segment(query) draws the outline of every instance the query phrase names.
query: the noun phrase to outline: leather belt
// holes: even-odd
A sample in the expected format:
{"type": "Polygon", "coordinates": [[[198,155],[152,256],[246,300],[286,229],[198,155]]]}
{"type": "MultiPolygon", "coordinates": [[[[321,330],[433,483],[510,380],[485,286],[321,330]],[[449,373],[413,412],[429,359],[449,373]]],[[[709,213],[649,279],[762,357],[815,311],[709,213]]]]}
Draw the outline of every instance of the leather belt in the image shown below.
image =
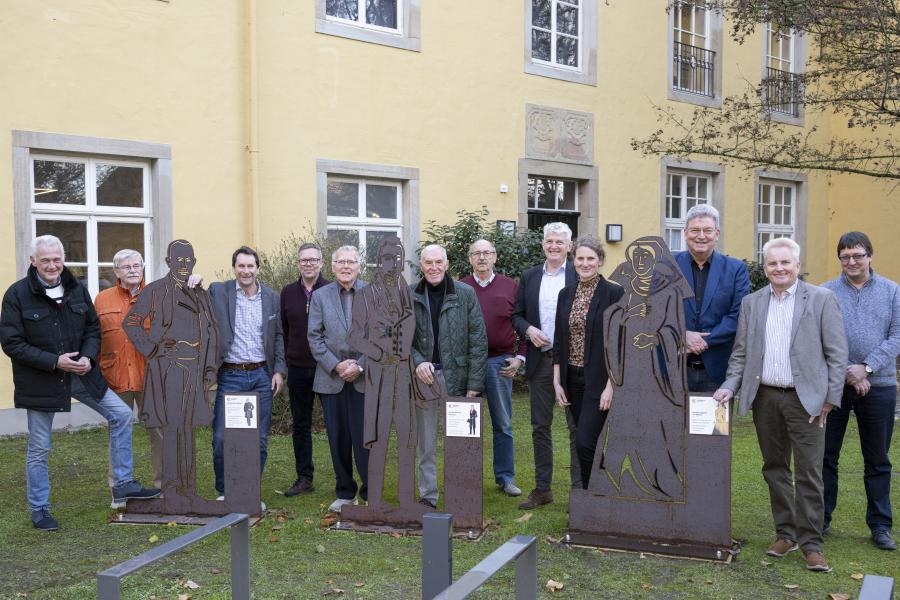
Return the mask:
{"type": "Polygon", "coordinates": [[[704,363],[700,362],[687,362],[687,366],[692,369],[699,370],[703,370],[706,368],[705,367],[704,363]]]}
{"type": "Polygon", "coordinates": [[[776,386],[765,384],[761,384],[760,383],[761,387],[765,387],[783,392],[795,392],[795,387],[776,386]]]}
{"type": "Polygon", "coordinates": [[[267,363],[264,361],[260,362],[250,363],[237,363],[223,362],[220,368],[234,370],[250,371],[255,370],[259,368],[265,367],[267,363]]]}

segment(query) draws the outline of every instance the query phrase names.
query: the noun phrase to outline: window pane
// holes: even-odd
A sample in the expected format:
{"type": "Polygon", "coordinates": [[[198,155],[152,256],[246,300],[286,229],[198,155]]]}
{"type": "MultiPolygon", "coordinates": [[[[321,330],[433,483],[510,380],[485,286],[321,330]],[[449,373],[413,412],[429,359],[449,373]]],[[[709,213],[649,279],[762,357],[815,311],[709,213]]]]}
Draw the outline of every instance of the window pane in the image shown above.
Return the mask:
{"type": "Polygon", "coordinates": [[[390,237],[400,237],[399,231],[367,231],[365,235],[365,259],[367,264],[377,264],[377,252],[380,242],[384,239],[390,237]]]}
{"type": "Polygon", "coordinates": [[[670,181],[671,195],[676,196],[681,196],[681,183],[682,177],[675,175],[670,176],[670,181]]]}
{"type": "Polygon", "coordinates": [[[556,180],[538,179],[536,180],[537,192],[537,203],[536,208],[542,209],[555,210],[556,180]]]}
{"type": "Polygon", "coordinates": [[[682,233],[680,229],[674,229],[670,228],[666,230],[666,242],[672,252],[681,250],[682,233]]]}
{"type": "Polygon", "coordinates": [[[358,20],[358,3],[354,0],[326,0],[326,14],[334,17],[356,21],[358,20]]]}
{"type": "Polygon", "coordinates": [[[551,61],[551,37],[549,32],[532,29],[532,57],[539,60],[547,61],[551,61]]]}
{"type": "Polygon", "coordinates": [[[687,187],[686,196],[690,198],[695,198],[697,194],[697,178],[692,176],[686,177],[687,187]]]}
{"type": "Polygon", "coordinates": [[[773,207],[773,224],[778,225],[782,225],[782,207],[778,205],[773,207]]]}
{"type": "Polygon", "coordinates": [[[131,167],[97,164],[96,169],[97,205],[139,208],[143,207],[143,169],[139,167],[131,167]]]}
{"type": "Polygon", "coordinates": [[[528,208],[537,208],[536,197],[536,179],[529,177],[528,180],[528,208]]]}
{"type": "MultiPolygon", "coordinates": [[[[87,268],[86,266],[75,266],[68,264],[66,264],[67,269],[71,272],[76,279],[86,288],[88,287],[87,268]]],[[[68,253],[67,255],[67,262],[68,260],[68,253]]]]}
{"type": "Polygon", "coordinates": [[[98,287],[99,291],[112,287],[116,285],[117,279],[114,269],[110,266],[101,266],[98,270],[98,287]]]}
{"type": "Polygon", "coordinates": [[[573,211],[577,210],[576,200],[577,190],[577,184],[573,181],[561,181],[560,185],[562,189],[559,195],[559,202],[558,209],[561,210],[573,211]]]}
{"type": "Polygon", "coordinates": [[[76,205],[85,205],[85,165],[81,163],[54,161],[34,160],[34,202],[76,205]]]}
{"type": "Polygon", "coordinates": [[[112,262],[114,254],[124,248],[136,250],[145,256],[144,241],[144,225],[140,223],[100,222],[97,224],[98,252],[98,262],[112,262]]]}
{"type": "Polygon", "coordinates": [[[578,8],[560,3],[557,7],[557,32],[577,36],[579,32],[578,27],[578,8]]]}
{"type": "Polygon", "coordinates": [[[769,203],[770,189],[768,185],[760,185],[760,202],[765,204],[769,203]]]}
{"type": "Polygon", "coordinates": [[[791,212],[792,210],[790,206],[786,206],[783,208],[784,214],[783,221],[785,225],[793,225],[791,212]]]}
{"type": "Polygon", "coordinates": [[[702,201],[706,201],[708,199],[707,190],[708,179],[704,177],[700,177],[702,178],[698,178],[698,196],[702,201]]]}
{"type": "Polygon", "coordinates": [[[67,261],[76,262],[87,262],[87,222],[80,221],[36,220],[36,236],[47,235],[54,235],[62,241],[67,261]]]}
{"type": "Polygon", "coordinates": [[[367,0],[366,5],[366,23],[377,26],[395,29],[397,28],[397,0],[367,0]]]}
{"type": "Polygon", "coordinates": [[[329,181],[327,188],[327,215],[337,217],[359,217],[358,200],[359,188],[359,184],[350,182],[329,181]]]}
{"type": "MultiPolygon", "coordinates": [[[[699,36],[705,37],[706,33],[706,9],[695,7],[694,10],[694,14],[695,34],[699,36]]],[[[698,43],[697,46],[702,45],[698,43]]]]}
{"type": "Polygon", "coordinates": [[[761,204],[760,207],[759,223],[764,224],[771,224],[770,209],[770,204],[761,204]]]}
{"type": "Polygon", "coordinates": [[[557,50],[556,63],[577,68],[578,64],[578,39],[573,37],[557,36],[557,50]]]}
{"type": "Polygon", "coordinates": [[[349,245],[359,247],[359,230],[339,229],[328,229],[326,238],[329,245],[333,243],[337,246],[349,245]]]}
{"type": "Polygon", "coordinates": [[[547,29],[551,29],[551,0],[532,0],[532,24],[539,27],[547,29]]]}
{"type": "Polygon", "coordinates": [[[388,186],[367,184],[366,187],[366,217],[373,218],[394,219],[398,218],[397,211],[397,187],[392,185],[388,186]]]}
{"type": "Polygon", "coordinates": [[[681,204],[681,200],[679,196],[675,196],[671,198],[670,211],[669,218],[678,219],[682,218],[681,204]]]}

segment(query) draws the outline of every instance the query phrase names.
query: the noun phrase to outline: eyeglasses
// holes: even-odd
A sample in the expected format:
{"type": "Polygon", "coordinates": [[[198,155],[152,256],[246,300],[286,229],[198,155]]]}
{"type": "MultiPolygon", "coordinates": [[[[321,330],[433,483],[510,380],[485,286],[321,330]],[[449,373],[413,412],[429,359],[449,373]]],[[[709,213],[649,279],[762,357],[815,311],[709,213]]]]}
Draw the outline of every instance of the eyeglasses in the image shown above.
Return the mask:
{"type": "Polygon", "coordinates": [[[696,228],[690,228],[687,230],[690,235],[697,236],[701,234],[701,233],[708,237],[714,236],[716,229],[712,228],[702,228],[704,229],[696,228]]]}
{"type": "Polygon", "coordinates": [[[863,260],[870,255],[867,253],[856,253],[858,254],[847,255],[843,255],[839,256],[840,264],[849,264],[851,259],[855,262],[859,262],[863,260]]]}
{"type": "Polygon", "coordinates": [[[126,272],[131,271],[140,271],[144,268],[144,264],[132,264],[130,265],[120,265],[114,268],[126,272]]]}
{"type": "Polygon", "coordinates": [[[339,260],[332,261],[334,265],[343,266],[352,266],[357,265],[359,261],[351,259],[343,259],[339,260]]]}
{"type": "Polygon", "coordinates": [[[469,253],[469,256],[473,258],[486,258],[494,255],[497,253],[492,250],[490,251],[474,251],[469,253]]]}
{"type": "Polygon", "coordinates": [[[307,259],[300,259],[299,258],[298,263],[302,265],[315,265],[320,263],[321,259],[317,258],[309,258],[307,259]]]}

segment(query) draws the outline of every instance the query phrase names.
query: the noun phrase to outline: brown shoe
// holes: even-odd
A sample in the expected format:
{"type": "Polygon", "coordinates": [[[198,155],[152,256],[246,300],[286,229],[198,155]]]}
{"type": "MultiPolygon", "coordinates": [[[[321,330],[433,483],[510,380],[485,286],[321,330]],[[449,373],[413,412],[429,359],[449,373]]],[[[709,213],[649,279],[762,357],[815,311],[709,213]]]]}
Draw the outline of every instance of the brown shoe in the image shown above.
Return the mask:
{"type": "Polygon", "coordinates": [[[291,497],[314,491],[314,487],[311,481],[304,479],[298,479],[293,485],[284,492],[284,496],[291,497]]]}
{"type": "Polygon", "coordinates": [[[803,551],[804,556],[808,570],[820,572],[831,572],[832,568],[826,563],[824,556],[821,552],[815,551],[803,551]]]}
{"type": "Polygon", "coordinates": [[[518,508],[522,510],[529,510],[553,502],[553,495],[551,490],[547,490],[534,489],[530,493],[527,499],[518,505],[518,508]]]}
{"type": "Polygon", "coordinates": [[[780,558],[786,556],[785,555],[798,549],[798,545],[793,541],[787,539],[779,538],[767,549],[766,554],[769,556],[780,558]]]}

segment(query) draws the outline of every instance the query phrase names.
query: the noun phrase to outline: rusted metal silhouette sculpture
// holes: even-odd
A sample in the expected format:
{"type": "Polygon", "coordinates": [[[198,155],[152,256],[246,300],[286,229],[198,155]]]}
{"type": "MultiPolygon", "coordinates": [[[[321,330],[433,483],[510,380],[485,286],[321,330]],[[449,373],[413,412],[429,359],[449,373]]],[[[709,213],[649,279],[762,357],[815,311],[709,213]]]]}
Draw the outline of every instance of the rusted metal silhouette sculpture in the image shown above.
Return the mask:
{"type": "MultiPolygon", "coordinates": [[[[166,260],[170,271],[165,277],[146,285],[121,325],[137,349],[148,358],[144,390],[144,414],[140,416],[148,428],[161,428],[163,436],[163,498],[128,505],[128,512],[150,513],[170,515],[219,515],[228,513],[233,503],[219,502],[201,497],[196,491],[195,428],[208,425],[213,421],[213,411],[206,394],[216,382],[218,332],[208,292],[200,287],[188,288],[187,281],[193,270],[196,261],[191,244],[183,239],[169,243],[166,260]]],[[[251,514],[257,514],[259,503],[257,490],[255,508],[251,514]]]]}
{"type": "Polygon", "coordinates": [[[687,435],[687,391],[683,299],[694,295],[664,241],[658,237],[649,236],[636,239],[626,250],[626,261],[618,266],[609,279],[623,286],[625,295],[603,313],[607,368],[614,387],[613,403],[598,443],[588,490],[572,490],[570,500],[569,540],[577,543],[721,559],[730,545],[730,465],[722,471],[723,458],[730,462],[730,438],[687,435]]]}
{"type": "MultiPolygon", "coordinates": [[[[348,335],[349,346],[366,357],[364,444],[369,449],[368,488],[368,506],[346,506],[342,508],[342,525],[364,529],[386,526],[407,529],[420,529],[424,514],[433,510],[416,501],[414,492],[417,433],[415,406],[430,402],[447,400],[443,380],[436,378],[434,386],[425,386],[416,380],[411,352],[416,326],[411,291],[402,273],[405,253],[399,238],[390,237],[382,240],[377,251],[378,266],[370,284],[358,292],[353,303],[352,325],[348,335]],[[396,434],[397,462],[397,506],[391,503],[385,493],[384,484],[390,435],[393,426],[396,434]]],[[[454,521],[462,527],[472,527],[473,518],[454,514],[454,521]]],[[[477,528],[481,528],[480,493],[479,489],[477,528]]],[[[479,438],[477,473],[481,475],[480,442],[479,438]]],[[[452,503],[448,496],[446,503],[449,510],[452,503]]]]}

